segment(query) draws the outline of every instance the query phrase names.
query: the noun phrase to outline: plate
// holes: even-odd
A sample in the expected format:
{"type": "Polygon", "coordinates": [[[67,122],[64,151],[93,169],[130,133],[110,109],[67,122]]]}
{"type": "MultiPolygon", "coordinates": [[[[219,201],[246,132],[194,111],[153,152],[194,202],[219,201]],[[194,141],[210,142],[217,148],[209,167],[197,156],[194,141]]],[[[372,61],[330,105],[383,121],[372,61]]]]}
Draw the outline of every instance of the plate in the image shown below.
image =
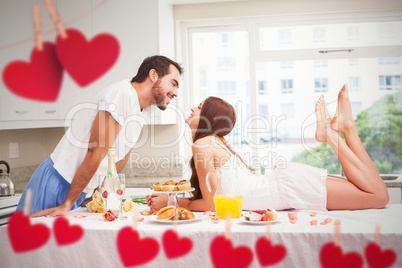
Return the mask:
{"type": "Polygon", "coordinates": [[[240,218],[241,221],[247,223],[247,224],[258,225],[267,225],[267,223],[271,223],[278,222],[278,219],[271,221],[253,221],[247,220],[244,216],[240,218]]]}
{"type": "MultiPolygon", "coordinates": [[[[185,220],[178,220],[176,221],[179,224],[188,223],[196,221],[201,219],[201,217],[196,215],[195,214],[195,219],[185,220]]],[[[174,224],[175,222],[175,221],[166,221],[158,220],[157,221],[156,216],[150,218],[151,220],[152,221],[160,223],[169,224],[174,224]]]]}
{"type": "Polygon", "coordinates": [[[188,190],[176,191],[158,191],[152,190],[156,193],[160,193],[164,194],[162,193],[171,194],[177,194],[191,192],[195,190],[195,188],[192,188],[188,190]]]}

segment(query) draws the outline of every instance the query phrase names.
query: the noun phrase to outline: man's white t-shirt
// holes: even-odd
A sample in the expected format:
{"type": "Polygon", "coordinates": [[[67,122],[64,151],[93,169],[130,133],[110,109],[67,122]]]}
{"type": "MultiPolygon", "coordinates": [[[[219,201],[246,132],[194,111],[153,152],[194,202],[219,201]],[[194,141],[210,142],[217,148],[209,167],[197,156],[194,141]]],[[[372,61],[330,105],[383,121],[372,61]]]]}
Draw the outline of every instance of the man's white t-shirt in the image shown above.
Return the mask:
{"type": "MultiPolygon", "coordinates": [[[[54,164],[54,168],[58,171],[67,182],[71,183],[78,169],[81,165],[88,151],[89,141],[93,123],[98,111],[108,111],[121,126],[120,131],[112,147],[115,148],[115,161],[117,162],[124,158],[135,144],[139,138],[143,125],[149,117],[151,107],[145,108],[141,111],[137,93],[131,84],[129,79],[112,84],[100,92],[95,98],[93,103],[87,103],[78,105],[70,111],[74,119],[72,123],[50,157],[54,164]]],[[[99,167],[84,191],[86,193],[92,192],[98,185],[98,175],[105,176],[107,171],[108,161],[107,156],[101,162],[99,167]]]]}

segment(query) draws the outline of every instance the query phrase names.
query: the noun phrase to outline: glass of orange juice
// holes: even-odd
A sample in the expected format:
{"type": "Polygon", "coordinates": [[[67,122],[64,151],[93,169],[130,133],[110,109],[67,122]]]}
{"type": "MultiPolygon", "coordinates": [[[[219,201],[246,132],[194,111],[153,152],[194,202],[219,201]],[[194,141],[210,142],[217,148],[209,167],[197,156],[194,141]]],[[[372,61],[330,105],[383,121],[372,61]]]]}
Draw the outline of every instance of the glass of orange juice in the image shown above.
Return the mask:
{"type": "Polygon", "coordinates": [[[215,195],[213,198],[214,203],[216,212],[219,217],[219,218],[223,219],[236,218],[240,218],[243,202],[243,196],[240,195],[231,197],[229,196],[225,196],[215,195]]]}

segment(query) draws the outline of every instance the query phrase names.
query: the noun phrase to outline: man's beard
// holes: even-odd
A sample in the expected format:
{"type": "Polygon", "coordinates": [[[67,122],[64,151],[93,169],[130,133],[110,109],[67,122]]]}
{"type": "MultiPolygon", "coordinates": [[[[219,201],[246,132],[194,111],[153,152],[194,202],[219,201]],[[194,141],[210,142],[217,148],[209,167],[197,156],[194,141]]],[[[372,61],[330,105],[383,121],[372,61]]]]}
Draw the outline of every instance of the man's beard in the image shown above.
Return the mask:
{"type": "Polygon", "coordinates": [[[160,81],[158,78],[158,82],[157,80],[152,87],[152,94],[155,100],[156,104],[157,107],[161,110],[166,110],[167,106],[168,105],[164,103],[165,97],[165,95],[162,88],[158,85],[160,85],[160,81]]]}

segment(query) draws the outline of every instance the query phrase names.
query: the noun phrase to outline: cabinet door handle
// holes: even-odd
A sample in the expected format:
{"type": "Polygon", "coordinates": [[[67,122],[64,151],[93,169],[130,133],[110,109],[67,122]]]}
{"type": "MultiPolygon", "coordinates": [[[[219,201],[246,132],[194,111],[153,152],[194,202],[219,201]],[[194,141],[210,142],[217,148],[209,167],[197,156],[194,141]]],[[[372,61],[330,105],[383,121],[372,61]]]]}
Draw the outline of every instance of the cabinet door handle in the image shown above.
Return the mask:
{"type": "Polygon", "coordinates": [[[24,114],[28,113],[28,110],[16,110],[15,112],[18,114],[24,114]]]}
{"type": "Polygon", "coordinates": [[[45,113],[50,114],[56,113],[56,110],[45,110],[45,113]]]}

